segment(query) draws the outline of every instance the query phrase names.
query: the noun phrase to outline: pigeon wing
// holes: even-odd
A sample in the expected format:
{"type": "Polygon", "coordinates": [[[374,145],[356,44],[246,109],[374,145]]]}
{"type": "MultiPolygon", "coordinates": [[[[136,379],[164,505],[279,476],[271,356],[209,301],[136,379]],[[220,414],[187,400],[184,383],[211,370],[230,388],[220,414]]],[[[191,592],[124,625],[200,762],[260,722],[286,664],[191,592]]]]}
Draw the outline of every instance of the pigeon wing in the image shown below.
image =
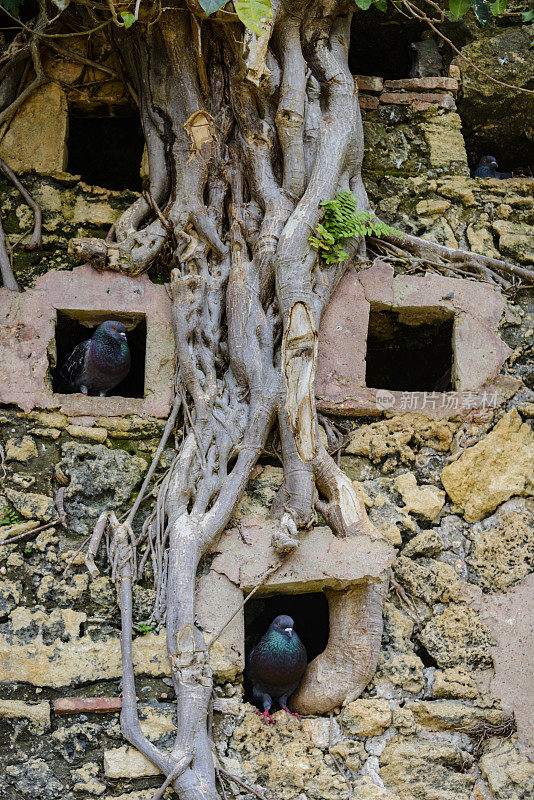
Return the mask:
{"type": "Polygon", "coordinates": [[[76,346],[70,354],[66,358],[60,370],[61,377],[72,387],[77,387],[77,383],[85,371],[86,359],[91,340],[87,339],[76,346]]]}

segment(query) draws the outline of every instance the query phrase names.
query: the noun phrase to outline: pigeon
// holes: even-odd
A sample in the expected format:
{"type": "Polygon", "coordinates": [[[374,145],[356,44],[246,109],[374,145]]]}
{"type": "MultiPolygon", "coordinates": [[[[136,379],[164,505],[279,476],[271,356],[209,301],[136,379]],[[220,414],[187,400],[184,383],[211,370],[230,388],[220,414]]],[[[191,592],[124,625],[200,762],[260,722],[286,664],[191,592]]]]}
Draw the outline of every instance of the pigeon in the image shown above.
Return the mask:
{"type": "Polygon", "coordinates": [[[489,155],[481,158],[474,172],[474,177],[483,178],[506,179],[512,177],[511,173],[498,172],[498,164],[494,156],[489,155]]]}
{"type": "Polygon", "coordinates": [[[307,657],[306,650],[294,628],[294,621],[290,616],[282,615],[276,617],[256,646],[250,653],[246,677],[251,681],[254,699],[264,708],[263,712],[256,712],[263,717],[265,723],[274,721],[269,713],[274,699],[285,712],[297,716],[287,708],[288,698],[296,689],[307,666],[307,657]]]}
{"type": "Polygon", "coordinates": [[[79,391],[85,395],[94,394],[104,396],[124,379],[130,370],[131,360],[127,339],[125,326],[120,322],[113,320],[108,320],[98,326],[91,339],[85,340],[78,344],[66,358],[59,370],[61,376],[72,391],[79,391]]]}

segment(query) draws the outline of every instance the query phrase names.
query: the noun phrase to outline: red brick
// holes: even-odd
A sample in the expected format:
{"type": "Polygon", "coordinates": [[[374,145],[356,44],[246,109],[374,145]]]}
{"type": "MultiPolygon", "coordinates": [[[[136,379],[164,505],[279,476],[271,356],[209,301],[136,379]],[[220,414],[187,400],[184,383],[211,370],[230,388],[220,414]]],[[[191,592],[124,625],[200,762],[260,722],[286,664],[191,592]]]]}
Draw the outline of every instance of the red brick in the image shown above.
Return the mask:
{"type": "Polygon", "coordinates": [[[384,92],[380,97],[381,104],[401,104],[408,105],[414,103],[428,103],[439,107],[452,109],[456,108],[453,96],[447,93],[441,94],[400,92],[394,93],[384,92]]]}
{"type": "Polygon", "coordinates": [[[451,77],[425,77],[423,78],[411,78],[399,80],[388,80],[384,82],[384,89],[415,91],[425,91],[436,89],[454,91],[458,90],[458,82],[451,77]]]}
{"type": "Polygon", "coordinates": [[[364,76],[359,75],[355,76],[359,90],[361,91],[380,92],[384,89],[384,82],[382,78],[377,76],[364,76]]]}
{"type": "Polygon", "coordinates": [[[368,95],[359,95],[359,104],[361,108],[366,109],[374,109],[378,108],[379,102],[379,98],[368,95]]]}
{"type": "Polygon", "coordinates": [[[65,697],[54,701],[53,707],[55,715],[62,715],[88,713],[109,713],[121,711],[122,706],[122,699],[119,697],[93,697],[89,698],[65,697]]]}

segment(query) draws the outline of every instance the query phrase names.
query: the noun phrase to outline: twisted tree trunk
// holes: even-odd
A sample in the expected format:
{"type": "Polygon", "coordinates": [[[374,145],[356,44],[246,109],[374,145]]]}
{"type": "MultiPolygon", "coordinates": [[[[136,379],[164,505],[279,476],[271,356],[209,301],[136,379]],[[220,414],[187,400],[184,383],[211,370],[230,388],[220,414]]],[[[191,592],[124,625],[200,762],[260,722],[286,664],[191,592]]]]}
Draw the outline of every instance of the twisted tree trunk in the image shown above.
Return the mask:
{"type": "MultiPolygon", "coordinates": [[[[145,528],[152,548],[160,554],[158,576],[159,620],[165,612],[167,643],[177,701],[178,735],[171,755],[160,752],[143,737],[138,723],[131,657],[131,583],[136,575],[129,537],[123,526],[115,526],[116,577],[120,581],[123,622],[124,704],[122,718],[124,736],[158,766],[183,800],[218,797],[206,724],[212,685],[205,639],[195,625],[195,576],[201,556],[226,526],[274,424],[278,426],[284,462],[284,485],[276,501],[285,549],[297,546],[296,531],[314,523],[318,506],[338,536],[361,534],[376,538],[361,499],[318,439],[314,391],[318,328],[321,315],[348,262],[324,270],[307,240],[321,218],[320,202],[350,188],[364,209],[369,207],[360,172],[363,150],[363,133],[355,83],[347,64],[351,16],[340,0],[303,1],[274,6],[269,45],[244,31],[232,16],[216,18],[202,28],[194,10],[165,10],[154,26],[117,32],[117,43],[138,97],[150,165],[150,189],[115,224],[115,241],[77,240],[72,249],[133,276],[149,268],[154,259],[172,256],[173,320],[181,381],[186,389],[186,434],[158,499],[158,510],[145,528]]],[[[365,674],[359,677],[363,688],[374,672],[381,634],[381,607],[374,603],[372,620],[363,629],[365,674]]],[[[365,244],[352,242],[352,255],[365,244]]]]}

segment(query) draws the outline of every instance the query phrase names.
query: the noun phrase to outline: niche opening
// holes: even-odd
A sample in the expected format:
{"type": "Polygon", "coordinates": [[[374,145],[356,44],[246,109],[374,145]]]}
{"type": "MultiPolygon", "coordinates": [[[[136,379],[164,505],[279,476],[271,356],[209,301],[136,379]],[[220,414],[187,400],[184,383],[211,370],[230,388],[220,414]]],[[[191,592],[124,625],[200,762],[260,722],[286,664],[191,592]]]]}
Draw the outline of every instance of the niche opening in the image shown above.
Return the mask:
{"type": "Polygon", "coordinates": [[[67,143],[68,154],[67,171],[80,176],[85,183],[115,190],[131,190],[140,192],[142,188],[140,170],[144,141],[139,115],[128,110],[128,114],[124,116],[111,116],[108,109],[104,107],[98,116],[84,114],[77,109],[69,109],[69,131],[67,143]]]}
{"type": "MultiPolygon", "coordinates": [[[[281,614],[287,614],[293,618],[295,623],[295,629],[306,648],[309,663],[326,648],[329,636],[329,610],[327,598],[323,593],[288,594],[279,594],[250,600],[244,607],[245,635],[245,659],[247,664],[250,652],[261,638],[275,617],[281,614]]],[[[247,680],[245,686],[245,701],[256,704],[252,694],[251,686],[247,680]]]]}
{"type": "Polygon", "coordinates": [[[453,360],[452,340],[453,328],[453,315],[445,318],[443,316],[417,324],[410,325],[400,321],[398,312],[381,310],[375,312],[371,308],[367,338],[366,367],[366,384],[369,388],[408,391],[446,392],[453,388],[451,375],[453,360]]]}
{"type": "Polygon", "coordinates": [[[127,328],[127,336],[131,357],[131,369],[125,379],[112,390],[108,397],[115,396],[133,398],[144,398],[144,387],[147,331],[146,317],[139,315],[139,320],[133,328],[131,316],[116,312],[95,312],[65,311],[58,310],[56,318],[55,340],[56,348],[56,367],[51,371],[53,393],[70,394],[74,393],[61,377],[60,368],[66,358],[77,344],[91,337],[100,323],[108,319],[116,319],[123,322],[127,328]]]}
{"type": "Polygon", "coordinates": [[[415,52],[411,45],[421,40],[423,33],[429,29],[421,22],[407,20],[390,6],[387,13],[383,13],[372,7],[363,13],[354,13],[351,28],[351,42],[349,50],[349,67],[353,75],[379,76],[389,80],[408,78],[414,62],[415,52]]]}

